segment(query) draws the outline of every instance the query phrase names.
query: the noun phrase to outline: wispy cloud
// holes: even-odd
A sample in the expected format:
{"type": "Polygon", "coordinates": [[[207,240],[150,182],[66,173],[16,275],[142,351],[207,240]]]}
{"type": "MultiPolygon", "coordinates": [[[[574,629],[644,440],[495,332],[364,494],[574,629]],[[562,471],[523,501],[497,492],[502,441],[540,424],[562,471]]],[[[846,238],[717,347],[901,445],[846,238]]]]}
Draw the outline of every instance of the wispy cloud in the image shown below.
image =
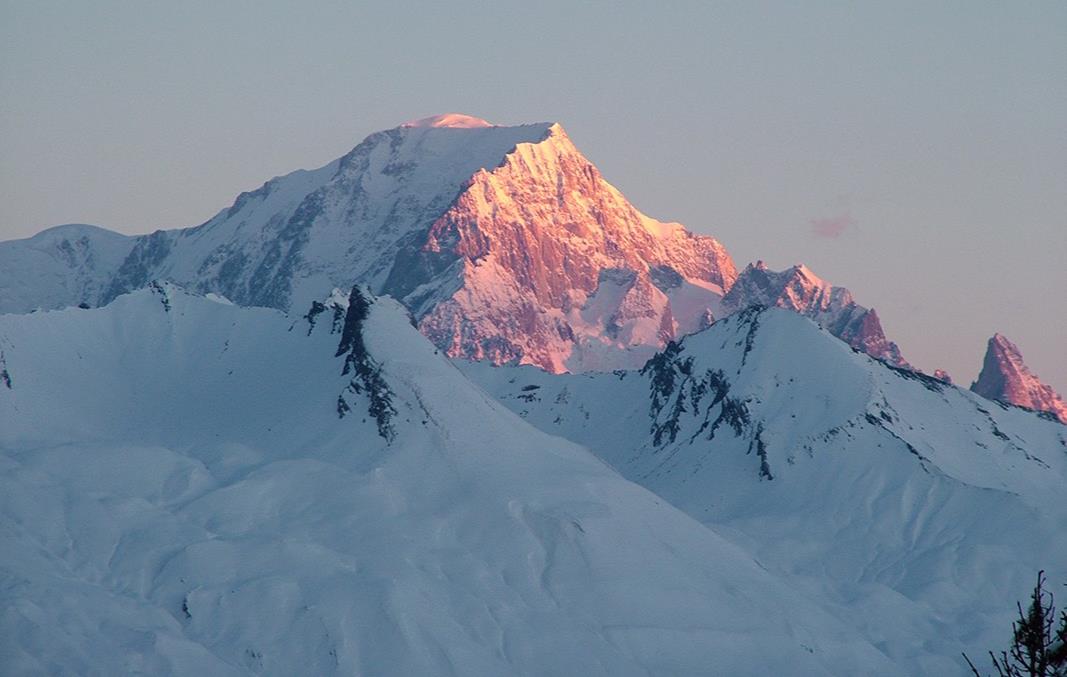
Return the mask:
{"type": "Polygon", "coordinates": [[[855,225],[857,223],[848,211],[834,216],[810,219],[809,224],[812,233],[815,237],[833,239],[839,238],[847,229],[855,225]]]}

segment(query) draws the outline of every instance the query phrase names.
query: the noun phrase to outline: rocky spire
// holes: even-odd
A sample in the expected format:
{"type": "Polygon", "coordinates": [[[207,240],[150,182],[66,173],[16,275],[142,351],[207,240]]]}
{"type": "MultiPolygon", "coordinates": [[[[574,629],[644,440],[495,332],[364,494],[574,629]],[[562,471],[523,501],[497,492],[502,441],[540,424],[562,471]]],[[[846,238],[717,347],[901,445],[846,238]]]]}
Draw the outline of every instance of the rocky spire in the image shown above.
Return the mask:
{"type": "Polygon", "coordinates": [[[894,366],[910,368],[896,344],[886,338],[876,311],[857,304],[847,288],[832,285],[821,279],[805,266],[800,264],[779,272],[769,270],[762,260],[744,269],[722,302],[726,312],[734,312],[750,305],[785,308],[811,318],[828,331],[857,349],[894,366]]]}
{"type": "Polygon", "coordinates": [[[1048,412],[1062,422],[1067,424],[1067,405],[1056,391],[1044,383],[1027,367],[1017,346],[998,332],[989,339],[982,370],[977,380],[969,388],[977,394],[990,399],[1038,411],[1048,412]]]}

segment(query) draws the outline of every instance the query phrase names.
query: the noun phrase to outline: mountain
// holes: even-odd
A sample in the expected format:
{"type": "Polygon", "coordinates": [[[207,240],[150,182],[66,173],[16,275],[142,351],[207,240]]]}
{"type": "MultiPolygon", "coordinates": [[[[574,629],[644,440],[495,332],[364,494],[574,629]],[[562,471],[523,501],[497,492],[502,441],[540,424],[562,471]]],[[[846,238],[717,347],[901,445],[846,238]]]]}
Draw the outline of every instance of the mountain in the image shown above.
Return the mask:
{"type": "Polygon", "coordinates": [[[333,287],[359,283],[400,300],[414,315],[421,331],[450,356],[504,363],[533,364],[552,372],[603,370],[639,366],[669,342],[752,304],[781,306],[811,317],[854,347],[897,366],[907,366],[896,345],[886,339],[876,313],[857,304],[846,289],[829,285],[801,265],[776,274],[760,263],[748,266],[739,276],[725,248],[715,239],[690,233],[681,224],[657,222],[635,209],[576,148],[560,125],[549,123],[504,127],[465,115],[446,113],[371,135],[346,155],[318,169],[291,173],[238,196],[232,205],[201,226],[129,237],[87,226],[61,226],[24,241],[0,242],[0,312],[24,312],[83,304],[102,305],[155,279],[166,279],[201,293],[217,293],[240,305],[288,309],[305,307],[333,287]]]}
{"type": "Polygon", "coordinates": [[[51,309],[77,305],[81,303],[95,303],[106,294],[115,273],[132,250],[139,238],[126,236],[95,226],[80,224],[69,224],[48,229],[28,239],[0,242],[0,312],[29,312],[39,308],[51,309]]]}
{"type": "Polygon", "coordinates": [[[18,674],[293,674],[969,674],[961,656],[1004,645],[1017,600],[1027,597],[1037,570],[1067,581],[1067,428],[1062,399],[1027,370],[1015,345],[996,335],[973,393],[913,370],[884,333],[876,313],[801,265],[775,273],[759,261],[738,273],[722,244],[641,214],[580,154],[558,123],[502,127],[468,116],[448,113],[376,133],[327,166],[272,179],[198,227],[128,237],[87,225],[60,226],[25,240],[0,243],[0,663],[18,674]]]}
{"type": "Polygon", "coordinates": [[[911,368],[902,356],[898,346],[886,338],[876,311],[857,304],[848,290],[825,282],[804,265],[797,265],[787,270],[778,272],[770,271],[761,260],[744,268],[723,300],[723,307],[729,312],[735,312],[751,305],[785,308],[810,318],[836,336],[858,350],[897,367],[911,368]]]}
{"type": "Polygon", "coordinates": [[[977,380],[969,387],[972,391],[988,399],[1047,413],[1067,425],[1067,406],[1059,394],[1029,370],[1018,347],[999,332],[989,339],[982,369],[977,380]]]}
{"type": "MultiPolygon", "coordinates": [[[[638,212],[574,146],[558,123],[503,127],[452,113],[373,134],[342,158],[316,170],[294,172],[239,196],[232,206],[200,226],[117,240],[94,262],[55,253],[34,257],[35,276],[0,267],[0,312],[17,312],[87,303],[99,306],[154,279],[167,279],[197,291],[219,293],[237,304],[300,309],[332,288],[358,282],[401,300],[414,314],[423,332],[450,355],[534,364],[555,372],[640,364],[671,338],[699,329],[721,314],[720,300],[737,275],[730,257],[716,239],[690,234],[679,224],[658,222],[638,212]],[[48,288],[36,289],[41,278],[48,288]]],[[[0,244],[0,255],[14,260],[37,246],[32,240],[0,244]]]]}
{"type": "Polygon", "coordinates": [[[669,346],[639,370],[602,374],[550,375],[534,369],[470,363],[460,365],[473,380],[538,428],[586,446],[625,477],[644,486],[751,553],[771,572],[789,577],[802,589],[836,606],[836,614],[858,630],[907,674],[970,675],[961,652],[976,658],[1006,643],[1017,600],[1026,600],[1037,571],[1045,568],[1051,580],[1067,580],[1067,502],[1067,427],[1022,409],[996,405],[937,379],[885,364],[853,350],[807,318],[782,309],[749,307],[669,346]]]}
{"type": "Polygon", "coordinates": [[[152,283],[103,307],[0,316],[0,345],[10,378],[0,391],[0,663],[12,674],[247,674],[504,675],[905,674],[898,666],[795,580],[771,571],[740,547],[609,468],[582,447],[538,431],[477,389],[414,328],[402,307],[359,290],[313,304],[303,316],[191,296],[167,283],[152,283]]]}
{"type": "Polygon", "coordinates": [[[753,304],[782,306],[812,317],[854,347],[898,366],[907,365],[896,346],[885,338],[876,313],[856,304],[847,290],[827,284],[802,266],[774,274],[760,263],[746,268],[740,277],[724,247],[713,238],[691,234],[681,224],[657,222],[636,210],[575,147],[560,125],[546,123],[504,128],[470,116],[449,114],[408,123],[370,136],[345,156],[318,169],[278,177],[236,199],[233,205],[198,227],[127,237],[86,226],[64,226],[25,240],[0,243],[0,312],[19,312],[81,304],[101,305],[154,279],[166,279],[202,293],[217,293],[240,305],[288,309],[304,307],[333,287],[359,283],[400,300],[415,316],[421,331],[450,356],[532,364],[553,372],[601,370],[639,366],[671,340],[700,329],[722,316],[753,304]]]}

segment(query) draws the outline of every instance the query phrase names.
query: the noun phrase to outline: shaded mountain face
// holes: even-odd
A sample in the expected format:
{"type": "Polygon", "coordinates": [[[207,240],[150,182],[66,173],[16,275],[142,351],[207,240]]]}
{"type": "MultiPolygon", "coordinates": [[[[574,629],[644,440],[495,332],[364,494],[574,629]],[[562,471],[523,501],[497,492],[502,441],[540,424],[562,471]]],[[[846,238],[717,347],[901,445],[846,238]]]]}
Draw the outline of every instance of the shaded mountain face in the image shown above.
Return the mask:
{"type": "Polygon", "coordinates": [[[1047,413],[1067,425],[1067,404],[1053,388],[1045,384],[1027,367],[1017,346],[999,333],[989,339],[982,369],[977,380],[969,387],[972,391],[988,399],[1047,413]]]}
{"type": "Polygon", "coordinates": [[[30,238],[19,240],[0,242],[0,313],[29,312],[39,308],[49,309],[75,306],[82,303],[97,304],[106,294],[118,269],[139,240],[91,225],[69,224],[48,229],[30,238]]]}
{"type": "Polygon", "coordinates": [[[866,308],[856,303],[851,293],[846,288],[834,286],[818,277],[802,264],[780,272],[770,271],[761,260],[744,268],[722,303],[727,312],[735,312],[751,305],[784,308],[808,317],[856,349],[897,367],[912,368],[904,359],[897,345],[887,339],[875,310],[866,308]]]}
{"type": "Polygon", "coordinates": [[[1017,601],[1029,593],[1035,571],[1045,568],[1058,580],[1067,580],[1067,542],[1062,533],[1067,515],[1067,427],[1020,408],[998,406],[944,381],[886,364],[853,350],[806,318],[781,309],[747,308],[669,346],[639,370],[604,374],[549,375],[534,369],[465,363],[460,368],[508,407],[542,430],[585,445],[615,469],[755,554],[769,570],[796,577],[802,588],[840,605],[839,613],[909,674],[969,675],[961,650],[973,656],[1002,643],[1017,601]]]}
{"type": "Polygon", "coordinates": [[[153,283],[102,308],[0,316],[0,345],[11,386],[0,386],[0,653],[6,673],[65,674],[352,675],[707,675],[710,666],[727,674],[880,675],[906,674],[854,628],[835,618],[793,579],[769,572],[743,549],[612,470],[585,449],[531,427],[473,385],[411,325],[404,308],[358,289],[312,305],[302,316],[193,297],[167,283],[153,283]]]}

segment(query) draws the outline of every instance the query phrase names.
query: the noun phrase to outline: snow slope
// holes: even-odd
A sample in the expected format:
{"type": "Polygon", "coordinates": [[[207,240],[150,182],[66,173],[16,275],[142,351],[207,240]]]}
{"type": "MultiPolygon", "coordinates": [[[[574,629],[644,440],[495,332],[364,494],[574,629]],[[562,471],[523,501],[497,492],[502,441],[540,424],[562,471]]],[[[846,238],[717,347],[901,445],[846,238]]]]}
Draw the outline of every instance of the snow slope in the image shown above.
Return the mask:
{"type": "Polygon", "coordinates": [[[167,284],[153,284],[100,308],[0,316],[0,345],[8,378],[0,384],[0,664],[12,674],[244,674],[505,675],[903,674],[883,654],[786,578],[769,572],[741,548],[619,475],[581,447],[537,431],[474,387],[412,327],[399,305],[358,293],[314,305],[304,318],[190,296],[167,284]]]}
{"type": "Polygon", "coordinates": [[[94,303],[109,287],[112,277],[134,246],[136,239],[94,226],[82,224],[69,224],[48,229],[30,238],[0,242],[0,312],[29,312],[39,308],[49,309],[75,305],[84,302],[94,303]]]}
{"type": "Polygon", "coordinates": [[[1027,597],[1038,569],[1046,569],[1050,580],[1067,580],[1067,427],[1025,410],[993,403],[931,377],[888,366],[852,349],[807,319],[783,310],[750,308],[668,347],[638,372],[553,376],[532,369],[461,363],[462,370],[537,427],[585,445],[628,478],[648,488],[749,551],[772,571],[802,581],[803,590],[824,599],[908,674],[969,674],[960,651],[977,657],[1007,641],[1016,601],[1027,597]]]}

